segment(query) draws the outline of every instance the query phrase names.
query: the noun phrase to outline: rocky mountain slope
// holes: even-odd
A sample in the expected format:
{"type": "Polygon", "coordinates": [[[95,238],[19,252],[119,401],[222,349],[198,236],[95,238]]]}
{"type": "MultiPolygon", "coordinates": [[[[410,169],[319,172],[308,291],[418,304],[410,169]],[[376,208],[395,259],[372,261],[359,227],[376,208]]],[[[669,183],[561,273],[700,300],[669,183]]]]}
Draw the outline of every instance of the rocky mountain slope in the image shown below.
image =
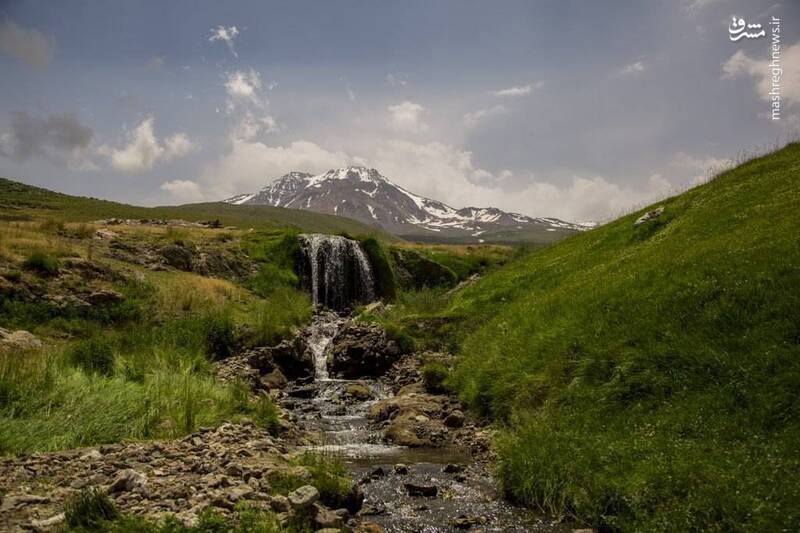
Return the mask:
{"type": "Polygon", "coordinates": [[[444,203],[417,195],[402,188],[375,170],[362,167],[348,167],[328,171],[319,175],[300,172],[291,172],[277,179],[256,193],[240,195],[227,199],[228,203],[240,205],[264,205],[305,210],[348,217],[403,237],[427,241],[482,242],[517,241],[547,242],[587,228],[581,225],[566,222],[553,218],[534,218],[493,208],[468,207],[456,209],[444,203]]]}

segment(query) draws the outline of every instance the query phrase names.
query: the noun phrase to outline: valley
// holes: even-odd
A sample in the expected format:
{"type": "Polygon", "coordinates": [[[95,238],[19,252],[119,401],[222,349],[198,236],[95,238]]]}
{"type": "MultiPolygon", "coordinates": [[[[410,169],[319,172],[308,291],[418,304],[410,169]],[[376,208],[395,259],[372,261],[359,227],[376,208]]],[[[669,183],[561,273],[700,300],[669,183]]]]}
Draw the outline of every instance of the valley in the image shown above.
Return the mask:
{"type": "Polygon", "coordinates": [[[798,393],[800,242],[797,238],[800,144],[791,144],[721,174],[707,183],[588,231],[572,230],[557,242],[528,246],[412,242],[355,220],[292,208],[227,204],[145,208],[59,194],[7,180],[0,181],[0,510],[0,527],[6,530],[127,531],[577,531],[779,531],[800,526],[798,393]]]}

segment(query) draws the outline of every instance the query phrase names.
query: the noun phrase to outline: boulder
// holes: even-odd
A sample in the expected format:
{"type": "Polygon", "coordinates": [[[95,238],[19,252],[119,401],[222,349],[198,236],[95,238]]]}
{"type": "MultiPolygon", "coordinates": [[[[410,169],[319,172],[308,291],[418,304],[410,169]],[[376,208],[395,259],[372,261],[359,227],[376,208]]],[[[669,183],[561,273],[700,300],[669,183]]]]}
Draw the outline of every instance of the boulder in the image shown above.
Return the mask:
{"type": "Polygon", "coordinates": [[[651,220],[657,219],[663,214],[664,210],[664,206],[660,206],[647,212],[641,216],[634,222],[634,226],[638,226],[643,224],[651,220]]]}
{"type": "Polygon", "coordinates": [[[364,401],[368,400],[373,396],[369,388],[363,384],[359,383],[354,383],[350,384],[345,388],[344,393],[347,397],[357,401],[364,401]]]}
{"type": "Polygon", "coordinates": [[[119,236],[116,232],[103,228],[99,228],[101,229],[96,230],[93,236],[95,239],[102,240],[110,240],[119,236]]]}
{"type": "Polygon", "coordinates": [[[395,465],[394,466],[394,473],[398,475],[405,475],[409,474],[409,469],[407,465],[400,463],[395,465]]]}
{"type": "Polygon", "coordinates": [[[92,305],[99,306],[123,301],[125,298],[122,294],[116,291],[107,289],[100,289],[92,292],[81,299],[92,305]]]}
{"type": "Polygon", "coordinates": [[[330,528],[341,528],[343,524],[343,521],[341,516],[334,512],[315,502],[314,507],[315,511],[314,518],[314,524],[318,530],[322,530],[330,528]]]}
{"type": "Polygon", "coordinates": [[[288,382],[286,377],[284,375],[280,370],[276,368],[271,372],[261,377],[260,380],[261,384],[268,390],[277,389],[281,389],[286,386],[288,382]]]}
{"type": "Polygon", "coordinates": [[[401,355],[400,350],[396,342],[389,339],[384,329],[377,325],[358,322],[350,322],[339,332],[332,342],[330,371],[336,376],[350,379],[369,376],[376,377],[384,374],[401,355]]]}
{"type": "Polygon", "coordinates": [[[34,335],[27,331],[23,330],[10,331],[0,328],[0,352],[4,351],[17,352],[38,349],[42,347],[42,342],[34,335]]]}
{"type": "Polygon", "coordinates": [[[179,270],[187,271],[191,271],[192,267],[193,253],[188,249],[182,246],[176,244],[172,244],[161,247],[158,251],[159,255],[163,258],[164,262],[168,265],[179,270]]]}
{"type": "Polygon", "coordinates": [[[114,479],[108,487],[108,492],[112,494],[124,492],[128,492],[146,485],[147,481],[147,477],[143,474],[139,473],[132,469],[126,469],[117,473],[114,479]]]}
{"type": "Polygon", "coordinates": [[[463,426],[465,421],[465,415],[459,410],[454,410],[445,417],[444,422],[445,425],[450,428],[459,428],[463,426]]]}
{"type": "Polygon", "coordinates": [[[410,483],[404,483],[404,486],[409,496],[432,497],[436,497],[438,493],[438,487],[431,485],[425,485],[410,483]]]}
{"type": "Polygon", "coordinates": [[[289,503],[294,510],[299,511],[307,509],[319,500],[320,495],[316,487],[309,485],[304,485],[289,493],[288,498],[289,503]]]}

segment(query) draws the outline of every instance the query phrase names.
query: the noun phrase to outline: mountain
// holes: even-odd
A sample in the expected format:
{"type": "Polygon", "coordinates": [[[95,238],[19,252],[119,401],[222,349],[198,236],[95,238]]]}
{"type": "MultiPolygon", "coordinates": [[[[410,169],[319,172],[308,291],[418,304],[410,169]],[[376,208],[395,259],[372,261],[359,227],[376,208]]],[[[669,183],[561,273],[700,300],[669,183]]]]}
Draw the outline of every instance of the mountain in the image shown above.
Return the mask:
{"type": "Polygon", "coordinates": [[[394,183],[374,169],[356,166],[330,170],[318,175],[301,172],[291,172],[277,179],[256,193],[236,195],[224,202],[240,205],[263,205],[306,210],[349,217],[402,237],[428,241],[485,242],[520,241],[547,242],[583,230],[587,226],[565,222],[554,218],[534,218],[493,208],[468,207],[456,209],[439,201],[423,197],[408,191],[394,183]]]}
{"type": "Polygon", "coordinates": [[[106,200],[68,195],[6,179],[0,177],[0,220],[25,220],[29,217],[44,214],[53,217],[64,217],[71,221],[90,221],[105,218],[183,219],[194,222],[198,221],[219,220],[223,225],[259,229],[290,229],[305,232],[334,233],[345,233],[355,236],[375,235],[385,240],[396,240],[396,238],[374,227],[348,218],[321,213],[280,208],[263,205],[233,205],[221,202],[190,204],[175,206],[145,207],[125,204],[106,200]]]}

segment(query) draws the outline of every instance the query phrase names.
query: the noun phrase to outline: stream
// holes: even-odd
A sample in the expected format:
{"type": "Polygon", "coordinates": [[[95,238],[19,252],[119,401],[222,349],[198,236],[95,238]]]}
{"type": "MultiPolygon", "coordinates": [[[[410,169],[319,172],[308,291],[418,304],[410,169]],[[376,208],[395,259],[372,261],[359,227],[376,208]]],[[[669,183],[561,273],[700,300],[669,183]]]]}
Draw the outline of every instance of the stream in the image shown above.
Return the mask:
{"type": "Polygon", "coordinates": [[[365,520],[377,523],[388,532],[440,532],[466,530],[525,532],[529,531],[564,532],[571,529],[523,508],[513,506],[502,499],[486,466],[473,461],[468,450],[453,448],[410,448],[383,443],[380,429],[373,428],[366,415],[372,404],[391,395],[390,390],[378,379],[345,380],[329,378],[327,360],[332,340],[347,319],[328,312],[317,314],[308,330],[308,342],[314,357],[315,377],[313,385],[297,385],[289,388],[282,406],[292,412],[300,428],[314,436],[317,444],[309,449],[341,460],[353,478],[360,481],[366,499],[361,514],[365,520]],[[369,388],[371,398],[363,400],[346,400],[345,389],[355,384],[369,388]],[[436,496],[410,495],[409,484],[426,493],[435,488],[436,496]]]}

